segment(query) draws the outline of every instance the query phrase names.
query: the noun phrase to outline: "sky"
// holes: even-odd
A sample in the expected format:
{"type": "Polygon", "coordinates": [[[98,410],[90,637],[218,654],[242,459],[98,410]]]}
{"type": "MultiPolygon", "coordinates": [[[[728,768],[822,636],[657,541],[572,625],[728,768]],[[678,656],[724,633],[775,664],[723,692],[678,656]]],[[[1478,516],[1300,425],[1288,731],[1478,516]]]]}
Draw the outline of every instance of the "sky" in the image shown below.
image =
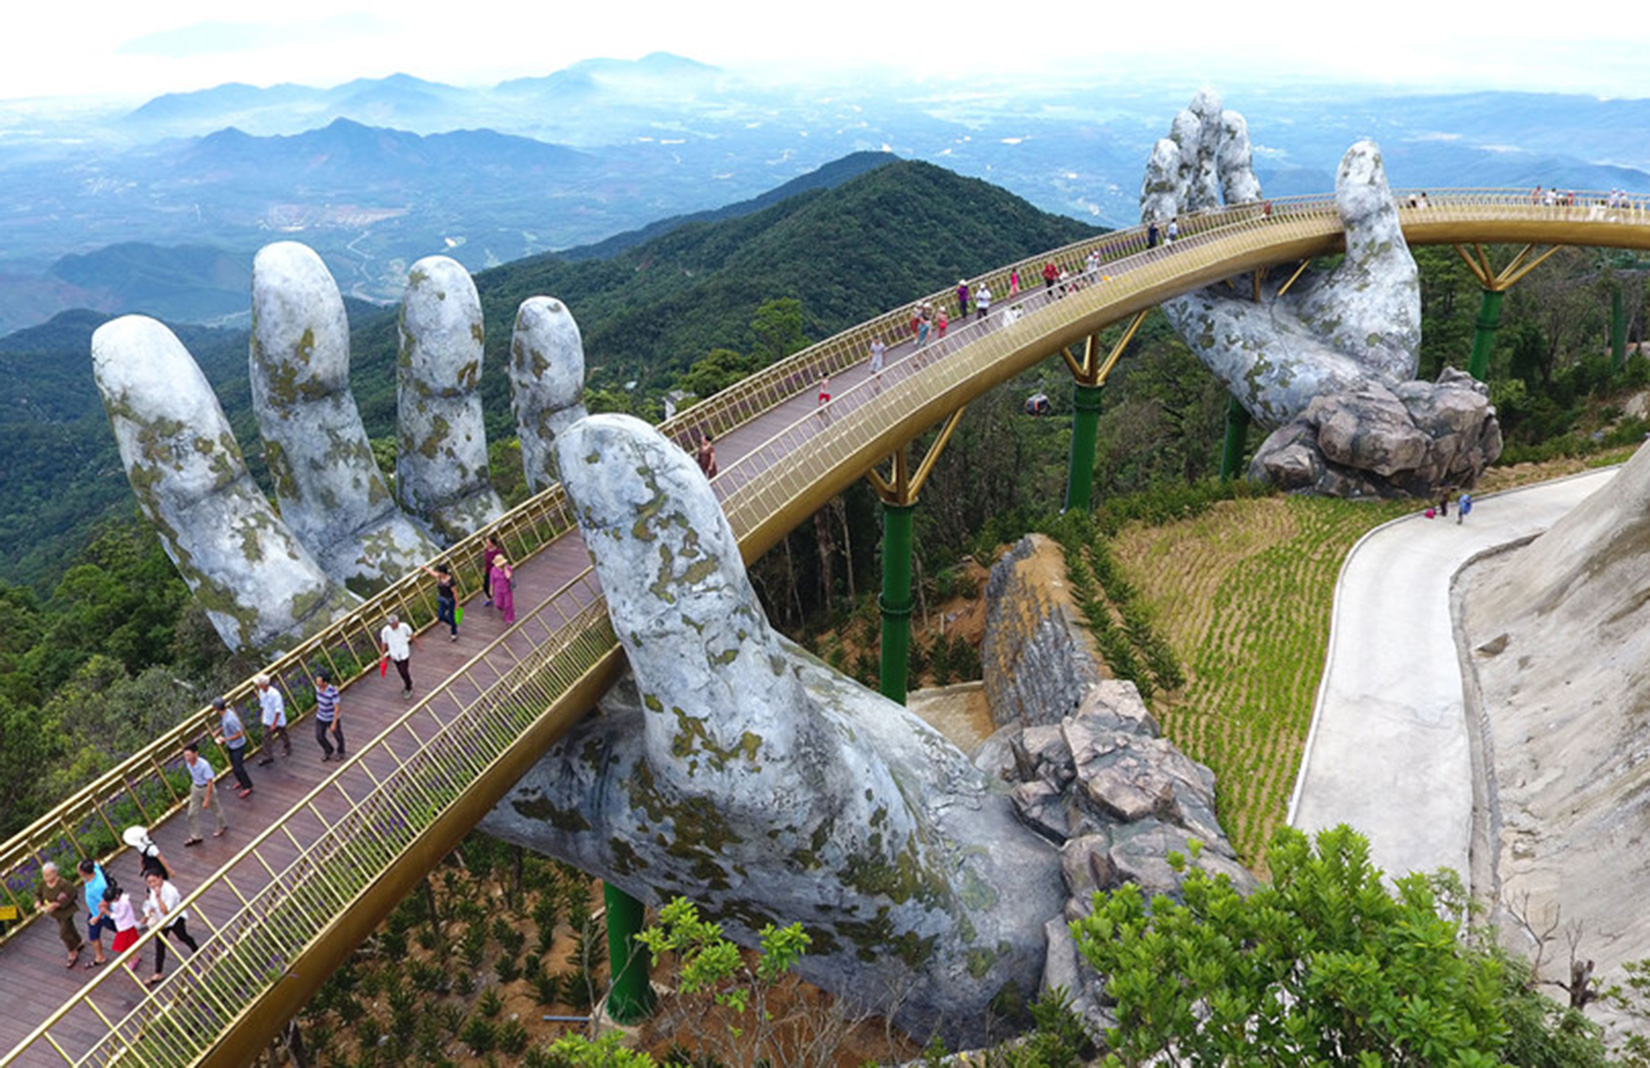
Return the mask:
{"type": "Polygon", "coordinates": [[[616,4],[547,0],[534,4],[472,0],[453,8],[379,0],[287,0],[267,6],[210,0],[80,1],[8,4],[6,60],[0,67],[0,103],[44,97],[116,96],[136,100],[236,81],[261,86],[292,82],[321,87],[399,72],[460,86],[487,86],[512,77],[542,76],[586,57],[633,59],[660,50],[772,80],[860,80],[875,70],[928,78],[1065,80],[1069,74],[1181,76],[1202,83],[1249,78],[1318,79],[1415,89],[1516,88],[1650,98],[1650,30],[1634,17],[1520,17],[1509,8],[1491,16],[1480,0],[1435,0],[1419,5],[1339,5],[1316,0],[1282,0],[1250,6],[1189,0],[1176,4],[985,3],[974,0],[916,6],[903,0],[839,0],[809,5],[756,0],[712,0],[707,4],[637,0],[616,4]]]}

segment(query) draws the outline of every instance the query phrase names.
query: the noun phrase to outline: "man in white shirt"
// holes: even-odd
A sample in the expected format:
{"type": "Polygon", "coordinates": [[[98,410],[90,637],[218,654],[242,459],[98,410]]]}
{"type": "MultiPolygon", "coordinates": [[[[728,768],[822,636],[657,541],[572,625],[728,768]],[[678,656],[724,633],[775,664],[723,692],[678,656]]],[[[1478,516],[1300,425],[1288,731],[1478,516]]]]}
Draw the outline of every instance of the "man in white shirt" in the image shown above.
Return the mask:
{"type": "Polygon", "coordinates": [[[273,688],[270,676],[259,673],[254,679],[260,707],[260,719],[263,730],[262,750],[264,754],[258,762],[260,766],[266,766],[274,763],[273,746],[277,737],[283,744],[285,757],[291,757],[291,742],[286,730],[287,720],[284,709],[284,699],[280,691],[273,688]]]}
{"type": "Polygon", "coordinates": [[[395,666],[404,684],[402,695],[405,699],[411,696],[413,684],[410,675],[410,660],[411,644],[414,634],[410,625],[400,619],[397,614],[392,613],[388,617],[388,622],[381,632],[381,651],[395,666]]]}

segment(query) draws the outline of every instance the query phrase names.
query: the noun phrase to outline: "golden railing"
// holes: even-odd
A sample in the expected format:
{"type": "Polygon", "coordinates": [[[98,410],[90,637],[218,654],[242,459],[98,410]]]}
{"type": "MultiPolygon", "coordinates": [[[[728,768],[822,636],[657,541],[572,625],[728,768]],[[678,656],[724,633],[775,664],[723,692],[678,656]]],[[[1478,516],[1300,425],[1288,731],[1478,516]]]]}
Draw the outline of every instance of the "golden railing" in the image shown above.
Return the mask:
{"type": "MultiPolygon", "coordinates": [[[[352,757],[183,900],[193,924],[206,930],[199,951],[181,960],[153,990],[124,963],[147,951],[158,932],[147,933],[41,1026],[8,1059],[49,1049],[67,1064],[185,1065],[200,1060],[258,1004],[266,989],[282,981],[308,947],[345,916],[382,874],[452,809],[536,727],[540,746],[548,743],[546,724],[561,697],[611,656],[617,643],[589,568],[517,622],[352,757]],[[113,1017],[98,1004],[109,983],[130,984],[144,999],[125,1016],[113,1017]],[[80,1030],[89,1014],[107,1028],[104,1038],[88,1051],[53,1034],[61,1025],[80,1030]],[[227,915],[215,915],[203,903],[226,896],[238,905],[227,915]],[[236,880],[264,884],[245,890],[236,880]]],[[[491,786],[500,795],[521,772],[519,766],[491,786]]]]}
{"type": "MultiPolygon", "coordinates": [[[[67,1063],[185,1064],[198,1059],[259,1002],[259,998],[392,864],[509,755],[525,731],[540,749],[553,739],[544,722],[566,717],[568,688],[614,657],[615,639],[588,570],[483,650],[192,893],[185,908],[223,887],[242,907],[214,924],[203,947],[126,1017],[111,1020],[94,1002],[104,982],[133,982],[125,968],[108,968],[0,1063],[48,1046],[67,1063]],[[76,1054],[54,1039],[53,1029],[76,1012],[91,1012],[109,1031],[92,1054],[76,1054]],[[242,863],[255,864],[271,883],[248,895],[237,889],[232,876],[242,863]],[[345,800],[347,817],[328,821],[318,802],[332,793],[345,800]],[[298,859],[276,863],[263,852],[274,841],[297,848],[298,859]],[[513,651],[510,639],[534,634],[532,653],[513,651]]],[[[1143,228],[1110,233],[971,278],[997,293],[991,318],[961,320],[914,363],[844,391],[820,410],[804,405],[799,418],[723,468],[724,508],[749,560],[886,455],[973,398],[1071,343],[1171,296],[1263,265],[1335,251],[1342,235],[1333,199],[1303,196],[1184,216],[1178,242],[1148,249],[1143,228]],[[1078,277],[1079,287],[1059,297],[1042,289],[1041,265],[1051,260],[1078,277]],[[1083,276],[1082,262],[1091,250],[1099,252],[1103,279],[1083,276]],[[1009,271],[1021,270],[1022,293],[1007,296],[1009,271]]],[[[199,734],[205,710],[66,801],[0,850],[9,895],[29,912],[29,892],[11,884],[23,866],[79,849],[87,826],[117,832],[123,800],[148,824],[178,806],[183,795],[166,773],[179,748],[199,734]]],[[[1564,205],[1531,204],[1527,192],[1487,190],[1429,194],[1425,204],[1400,209],[1406,229],[1437,241],[1492,240],[1499,234],[1587,235],[1587,244],[1650,248],[1650,216],[1644,203],[1606,209],[1597,193],[1564,205]]],[[[904,338],[910,303],[791,356],[668,421],[661,429],[686,445],[701,427],[720,434],[812,390],[819,377],[862,362],[871,337],[904,338]]],[[[296,715],[320,667],[345,680],[377,661],[376,621],[391,610],[424,625],[435,615],[430,585],[409,575],[271,665],[296,715]]],[[[523,558],[574,526],[560,486],[545,491],[442,555],[477,563],[484,536],[498,534],[513,558],[523,558]]],[[[256,704],[248,682],[228,694],[239,708],[256,704]]],[[[948,289],[921,299],[937,304],[951,298],[948,289]]],[[[127,953],[144,951],[152,932],[127,953]]],[[[509,785],[489,782],[495,796],[509,785]]]]}

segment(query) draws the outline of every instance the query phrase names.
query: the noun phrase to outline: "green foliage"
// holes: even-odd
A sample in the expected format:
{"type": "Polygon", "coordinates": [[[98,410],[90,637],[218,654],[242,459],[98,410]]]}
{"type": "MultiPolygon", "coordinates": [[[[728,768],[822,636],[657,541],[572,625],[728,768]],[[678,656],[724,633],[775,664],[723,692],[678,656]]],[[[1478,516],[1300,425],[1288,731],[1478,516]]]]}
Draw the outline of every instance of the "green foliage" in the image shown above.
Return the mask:
{"type": "Polygon", "coordinates": [[[1108,1033],[1110,1064],[1140,1065],[1158,1056],[1173,1064],[1497,1065],[1510,1040],[1507,1004],[1527,1005],[1528,991],[1508,971],[1504,957],[1472,937],[1461,915],[1424,875],[1404,875],[1390,892],[1368,859],[1367,841],[1345,826],[1319,833],[1314,843],[1294,829],[1280,828],[1267,854],[1275,880],[1245,898],[1227,881],[1172,858],[1184,875],[1184,904],[1160,895],[1148,903],[1132,883],[1095,899],[1092,915],[1072,925],[1081,953],[1107,980],[1107,991],[1116,1001],[1118,1026],[1108,1033]]]}

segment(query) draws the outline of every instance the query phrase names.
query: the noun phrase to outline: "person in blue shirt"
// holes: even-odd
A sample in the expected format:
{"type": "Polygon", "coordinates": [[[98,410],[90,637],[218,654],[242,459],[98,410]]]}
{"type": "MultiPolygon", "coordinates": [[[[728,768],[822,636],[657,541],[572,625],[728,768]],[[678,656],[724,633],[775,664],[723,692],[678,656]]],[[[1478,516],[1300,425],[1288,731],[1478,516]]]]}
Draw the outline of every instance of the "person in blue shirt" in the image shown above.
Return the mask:
{"type": "Polygon", "coordinates": [[[227,829],[226,822],[215,794],[215,772],[207,760],[200,756],[198,743],[191,742],[184,747],[183,753],[187,769],[191,778],[191,785],[186,816],[190,837],[184,842],[185,846],[197,846],[203,841],[200,832],[200,812],[204,809],[212,811],[216,821],[215,837],[221,837],[227,829]]]}
{"type": "Polygon", "coordinates": [[[239,795],[242,799],[249,797],[253,790],[253,784],[246,770],[244,756],[248,738],[243,724],[235,710],[221,697],[213,698],[212,705],[218,716],[218,723],[213,735],[214,741],[226,750],[234,774],[240,787],[239,795]]]}
{"type": "Polygon", "coordinates": [[[102,907],[103,896],[108,884],[107,878],[101,866],[91,859],[84,859],[79,863],[78,868],[82,881],[84,898],[88,911],[87,933],[94,950],[94,959],[84,966],[89,969],[105,963],[107,959],[102,942],[102,933],[106,928],[112,935],[115,929],[114,920],[105,914],[102,907]]]}

